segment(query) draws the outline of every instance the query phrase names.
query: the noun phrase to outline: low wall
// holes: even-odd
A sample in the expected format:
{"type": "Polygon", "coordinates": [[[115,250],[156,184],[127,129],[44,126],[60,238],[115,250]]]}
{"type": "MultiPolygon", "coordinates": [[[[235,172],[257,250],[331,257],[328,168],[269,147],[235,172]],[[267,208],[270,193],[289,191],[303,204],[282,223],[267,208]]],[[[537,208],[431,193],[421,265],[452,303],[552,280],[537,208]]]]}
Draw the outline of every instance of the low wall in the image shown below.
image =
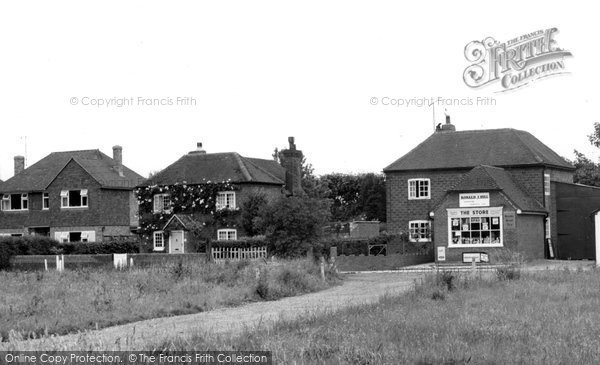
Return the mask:
{"type": "Polygon", "coordinates": [[[366,271],[389,270],[393,270],[408,266],[431,262],[435,261],[432,254],[404,254],[402,255],[372,256],[366,256],[362,255],[356,256],[336,256],[335,259],[336,266],[339,271],[366,271]]]}
{"type": "MultiPolygon", "coordinates": [[[[205,253],[173,254],[142,253],[138,254],[127,254],[128,262],[132,258],[134,267],[158,266],[178,262],[204,264],[207,260],[207,256],[205,253]]],[[[114,268],[113,254],[96,254],[94,255],[64,255],[64,265],[65,269],[74,269],[86,267],[101,268],[114,268]]],[[[17,255],[10,258],[11,269],[16,270],[44,270],[45,266],[44,260],[47,260],[49,270],[56,270],[56,255],[17,255]]]]}

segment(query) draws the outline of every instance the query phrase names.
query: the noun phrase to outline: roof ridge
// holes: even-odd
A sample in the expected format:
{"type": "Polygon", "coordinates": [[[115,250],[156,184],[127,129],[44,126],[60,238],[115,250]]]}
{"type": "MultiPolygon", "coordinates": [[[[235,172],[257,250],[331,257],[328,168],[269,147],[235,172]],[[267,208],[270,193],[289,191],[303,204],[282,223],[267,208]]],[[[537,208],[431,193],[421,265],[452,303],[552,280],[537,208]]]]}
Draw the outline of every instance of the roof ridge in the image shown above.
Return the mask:
{"type": "Polygon", "coordinates": [[[239,153],[235,152],[233,152],[234,157],[239,165],[242,172],[242,173],[247,180],[248,181],[252,181],[252,177],[249,172],[247,168],[244,164],[244,162],[241,155],[239,153]]]}

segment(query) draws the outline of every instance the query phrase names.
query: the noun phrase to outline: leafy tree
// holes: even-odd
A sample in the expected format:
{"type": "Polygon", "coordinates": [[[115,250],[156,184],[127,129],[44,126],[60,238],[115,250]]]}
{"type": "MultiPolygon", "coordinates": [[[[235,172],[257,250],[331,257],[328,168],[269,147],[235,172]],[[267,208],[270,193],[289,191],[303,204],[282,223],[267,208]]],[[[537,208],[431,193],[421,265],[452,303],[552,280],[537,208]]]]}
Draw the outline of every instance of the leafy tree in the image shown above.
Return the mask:
{"type": "Polygon", "coordinates": [[[241,221],[241,225],[244,230],[248,236],[252,236],[264,234],[264,230],[256,223],[261,211],[268,203],[267,197],[264,194],[258,193],[254,194],[250,194],[248,198],[242,205],[241,221]]]}
{"type": "Polygon", "coordinates": [[[283,197],[263,207],[259,216],[255,221],[265,233],[269,246],[269,251],[277,256],[286,257],[298,257],[304,255],[309,248],[316,246],[322,230],[322,226],[329,220],[329,202],[323,199],[308,197],[293,196],[291,197],[283,197]]]}
{"type": "Polygon", "coordinates": [[[600,186],[600,164],[595,163],[589,159],[583,154],[575,150],[574,153],[576,157],[576,160],[571,162],[575,167],[576,169],[574,173],[574,182],[577,183],[594,186],[600,186]]]}
{"type": "Polygon", "coordinates": [[[590,143],[596,147],[600,148],[600,123],[595,121],[594,126],[594,130],[592,134],[588,135],[588,140],[589,138],[590,143]]]}
{"type": "Polygon", "coordinates": [[[327,197],[332,200],[332,219],[336,221],[346,221],[355,219],[378,220],[384,222],[386,219],[386,203],[385,180],[383,175],[371,173],[365,174],[330,174],[322,176],[321,179],[328,189],[328,193],[327,197]]]}

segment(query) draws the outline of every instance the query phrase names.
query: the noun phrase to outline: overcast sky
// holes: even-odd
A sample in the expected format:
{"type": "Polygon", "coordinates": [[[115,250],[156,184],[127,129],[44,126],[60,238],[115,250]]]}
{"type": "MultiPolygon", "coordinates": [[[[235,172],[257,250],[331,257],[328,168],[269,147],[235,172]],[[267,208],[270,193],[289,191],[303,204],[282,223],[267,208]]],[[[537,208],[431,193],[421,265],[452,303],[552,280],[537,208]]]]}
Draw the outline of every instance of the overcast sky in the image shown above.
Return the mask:
{"type": "MultiPolygon", "coordinates": [[[[433,108],[382,105],[384,99],[433,97],[469,99],[492,97],[496,105],[445,106],[458,130],[510,127],[529,131],[560,154],[571,159],[575,148],[597,159],[598,153],[586,140],[594,121],[600,121],[598,61],[600,57],[596,10],[590,5],[545,1],[468,2],[463,5],[445,1],[398,2],[368,1],[305,1],[293,3],[280,1],[236,1],[182,2],[123,1],[81,2],[15,1],[0,4],[0,178],[6,180],[13,175],[13,155],[26,154],[28,166],[54,151],[99,149],[111,156],[113,144],[123,145],[124,164],[143,175],[164,168],[201,142],[209,153],[235,151],[248,157],[270,158],[274,147],[284,147],[291,135],[319,174],[334,172],[379,172],[433,132],[433,108]],[[464,55],[465,44],[491,36],[502,42],[537,30],[558,27],[557,45],[574,55],[564,60],[566,75],[545,78],[511,92],[496,93],[498,86],[470,90],[463,81],[463,70],[469,65],[464,55]],[[102,99],[127,99],[131,104],[120,107],[88,105],[102,99]],[[172,100],[173,105],[140,105],[141,98],[172,100]],[[191,105],[177,105],[177,98],[192,98],[191,105]]],[[[443,122],[444,107],[437,105],[435,119],[443,122]]]]}

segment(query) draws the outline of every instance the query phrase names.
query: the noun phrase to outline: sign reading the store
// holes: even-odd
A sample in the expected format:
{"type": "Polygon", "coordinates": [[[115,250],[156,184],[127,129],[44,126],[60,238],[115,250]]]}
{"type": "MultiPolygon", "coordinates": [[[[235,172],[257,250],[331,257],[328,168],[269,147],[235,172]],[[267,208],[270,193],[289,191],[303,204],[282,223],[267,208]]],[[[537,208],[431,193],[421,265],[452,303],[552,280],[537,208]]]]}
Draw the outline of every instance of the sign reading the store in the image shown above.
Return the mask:
{"type": "Polygon", "coordinates": [[[459,206],[462,207],[479,207],[477,206],[485,207],[490,205],[489,193],[485,192],[486,193],[465,193],[459,194],[459,206]]]}

